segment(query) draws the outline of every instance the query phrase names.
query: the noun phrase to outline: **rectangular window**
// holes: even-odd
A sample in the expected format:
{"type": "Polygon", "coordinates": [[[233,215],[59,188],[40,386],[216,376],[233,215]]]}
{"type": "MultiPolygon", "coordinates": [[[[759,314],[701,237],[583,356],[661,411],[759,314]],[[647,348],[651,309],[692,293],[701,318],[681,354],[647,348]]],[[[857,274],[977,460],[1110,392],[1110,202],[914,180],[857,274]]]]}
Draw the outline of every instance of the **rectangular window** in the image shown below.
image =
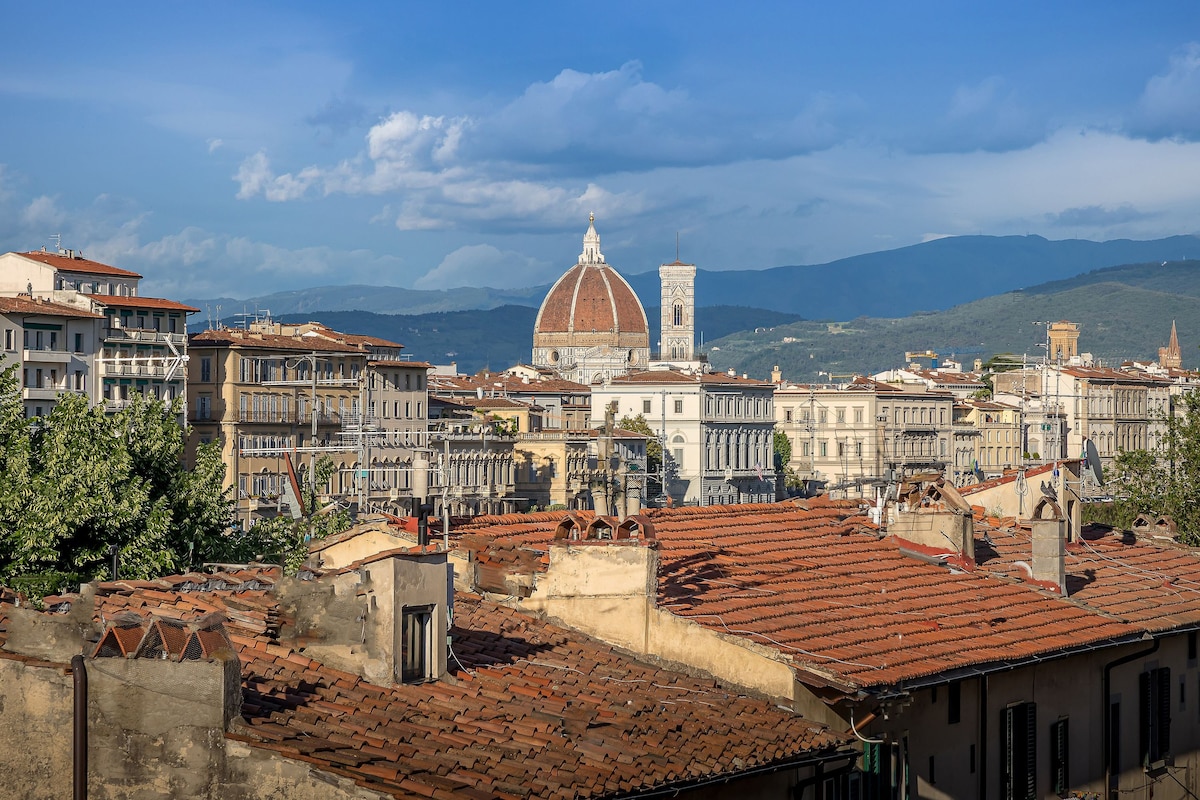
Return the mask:
{"type": "Polygon", "coordinates": [[[651,400],[647,399],[642,400],[642,413],[647,414],[651,412],[651,400]]]}
{"type": "Polygon", "coordinates": [[[836,421],[839,423],[845,423],[845,408],[839,406],[836,410],[836,421]]]}
{"type": "Polygon", "coordinates": [[[674,401],[674,414],[683,414],[683,400],[678,399],[674,401]]]}
{"type": "Polygon", "coordinates": [[[212,379],[211,374],[212,373],[211,366],[211,358],[207,357],[202,357],[200,360],[200,382],[211,382],[212,379]]]}
{"type": "Polygon", "coordinates": [[[863,423],[863,408],[854,408],[854,423],[863,423]]]}
{"type": "Polygon", "coordinates": [[[404,608],[402,614],[402,650],[401,657],[402,673],[401,678],[404,683],[421,682],[438,676],[432,674],[432,645],[433,621],[432,607],[404,608]]]}
{"type": "Polygon", "coordinates": [[[961,682],[955,682],[948,685],[948,724],[958,724],[961,720],[961,682]]]}
{"type": "Polygon", "coordinates": [[[74,352],[78,353],[83,352],[83,337],[81,333],[74,333],[74,352]]]}
{"type": "Polygon", "coordinates": [[[827,441],[821,440],[819,443],[819,453],[821,457],[826,457],[828,454],[828,448],[827,441]]]}
{"type": "Polygon", "coordinates": [[[4,347],[6,351],[11,351],[15,350],[15,329],[5,329],[4,347]]]}
{"type": "Polygon", "coordinates": [[[785,422],[789,422],[789,423],[793,421],[793,413],[791,409],[785,409],[785,422]]]}
{"type": "Polygon", "coordinates": [[[1005,708],[1002,714],[1001,757],[1001,797],[1005,800],[1036,800],[1036,705],[1031,702],[1005,708]]]}
{"type": "Polygon", "coordinates": [[[1069,742],[1068,719],[1064,717],[1051,724],[1050,729],[1050,784],[1051,792],[1058,795],[1065,795],[1069,788],[1069,742]]]}
{"type": "Polygon", "coordinates": [[[1162,761],[1170,751],[1170,725],[1171,721],[1170,682],[1170,668],[1159,668],[1142,672],[1139,678],[1139,710],[1140,752],[1143,766],[1149,766],[1162,761]]]}

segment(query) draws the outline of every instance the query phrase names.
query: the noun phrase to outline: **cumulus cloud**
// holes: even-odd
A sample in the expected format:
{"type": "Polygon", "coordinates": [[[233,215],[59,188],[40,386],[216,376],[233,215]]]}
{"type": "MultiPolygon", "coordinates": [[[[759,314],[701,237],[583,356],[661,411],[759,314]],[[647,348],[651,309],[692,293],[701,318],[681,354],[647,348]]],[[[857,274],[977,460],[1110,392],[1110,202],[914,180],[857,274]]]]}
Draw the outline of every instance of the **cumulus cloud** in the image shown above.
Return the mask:
{"type": "Polygon", "coordinates": [[[444,230],[468,226],[491,233],[560,228],[592,210],[611,219],[645,212],[649,201],[641,190],[618,192],[605,185],[618,173],[641,172],[663,165],[698,166],[830,146],[841,136],[839,119],[860,104],[821,94],[777,123],[756,127],[753,122],[712,109],[698,109],[683,90],[666,88],[643,78],[641,64],[633,60],[614,70],[590,73],[566,69],[548,81],[535,83],[498,110],[476,116],[431,115],[405,108],[389,114],[367,130],[361,152],[334,165],[311,165],[296,172],[274,170],[265,150],[244,159],[234,177],[238,199],[262,198],[278,203],[317,194],[388,197],[392,221],[401,230],[444,230]],[[723,134],[712,133],[720,127],[706,122],[716,117],[724,118],[723,134]]]}
{"type": "Polygon", "coordinates": [[[1177,137],[1192,140],[1200,138],[1200,43],[1192,42],[1171,58],[1167,73],[1150,78],[1139,100],[1136,113],[1128,126],[1133,133],[1151,138],[1177,137]]]}
{"type": "Polygon", "coordinates": [[[279,202],[298,199],[322,176],[320,170],[314,167],[307,168],[295,175],[287,173],[276,175],[272,172],[268,158],[264,152],[260,151],[242,162],[233,179],[239,184],[238,199],[249,199],[261,193],[267,200],[279,202]]]}
{"type": "Polygon", "coordinates": [[[420,289],[447,289],[466,286],[509,286],[534,284],[552,277],[552,267],[548,263],[511,251],[503,251],[491,245],[484,244],[463,246],[446,255],[439,264],[414,282],[414,287],[420,289]]]}

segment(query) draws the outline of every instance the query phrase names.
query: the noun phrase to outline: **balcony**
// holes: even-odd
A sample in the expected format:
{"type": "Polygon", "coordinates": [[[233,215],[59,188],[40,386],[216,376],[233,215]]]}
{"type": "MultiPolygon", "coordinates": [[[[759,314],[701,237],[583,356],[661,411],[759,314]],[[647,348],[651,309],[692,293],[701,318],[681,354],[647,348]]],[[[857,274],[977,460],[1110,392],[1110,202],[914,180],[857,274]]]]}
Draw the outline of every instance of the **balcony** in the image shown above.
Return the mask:
{"type": "Polygon", "coordinates": [[[50,363],[69,363],[73,354],[65,350],[50,349],[46,348],[38,349],[33,349],[27,348],[22,351],[22,360],[27,363],[33,362],[50,363]]]}
{"type": "MultiPolygon", "coordinates": [[[[257,423],[288,424],[292,424],[292,415],[289,413],[269,413],[261,412],[246,411],[239,413],[238,422],[243,423],[257,423]]],[[[206,422],[211,416],[211,411],[206,414],[206,422]]]]}
{"type": "Polygon", "coordinates": [[[115,343],[134,342],[146,344],[158,344],[165,345],[170,343],[181,349],[186,345],[186,335],[179,333],[167,333],[153,330],[133,328],[122,328],[110,327],[105,329],[104,338],[106,342],[115,343]]]}
{"type": "MultiPolygon", "coordinates": [[[[111,363],[105,362],[101,364],[102,375],[106,377],[130,377],[153,378],[165,378],[168,371],[168,366],[160,361],[156,363],[111,363]]],[[[177,370],[173,380],[183,380],[183,370],[177,370]]]]}
{"type": "Polygon", "coordinates": [[[26,387],[22,389],[22,396],[24,400],[55,400],[60,393],[65,391],[64,389],[54,388],[46,388],[26,387]]]}

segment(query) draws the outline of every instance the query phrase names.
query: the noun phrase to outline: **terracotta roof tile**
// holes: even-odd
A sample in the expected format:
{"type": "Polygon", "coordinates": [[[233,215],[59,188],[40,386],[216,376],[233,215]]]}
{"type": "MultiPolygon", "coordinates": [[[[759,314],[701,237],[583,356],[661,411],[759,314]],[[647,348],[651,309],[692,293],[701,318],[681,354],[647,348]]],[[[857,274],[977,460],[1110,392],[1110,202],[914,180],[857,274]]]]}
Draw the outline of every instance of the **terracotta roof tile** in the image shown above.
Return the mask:
{"type": "Polygon", "coordinates": [[[81,258],[74,258],[41,251],[32,251],[18,254],[27,258],[49,265],[62,272],[67,272],[124,277],[141,278],[141,274],[81,258]]]}
{"type": "MultiPolygon", "coordinates": [[[[661,607],[713,630],[730,633],[779,650],[801,670],[835,678],[845,684],[866,687],[896,684],[954,670],[1055,652],[1062,648],[1138,635],[1139,627],[985,572],[958,573],[902,555],[896,540],[865,532],[855,503],[816,499],[801,505],[784,504],[650,510],[659,549],[658,602],[661,607]]],[[[541,514],[510,522],[478,520],[466,529],[462,545],[516,568],[521,558],[488,542],[489,537],[510,538],[535,551],[548,548],[557,522],[541,514]]]]}
{"type": "Polygon", "coordinates": [[[67,304],[34,299],[27,297],[0,297],[0,313],[14,313],[32,315],[36,314],[54,316],[62,316],[97,319],[103,319],[102,315],[94,314],[90,310],[67,304]]]}
{"type": "MultiPolygon", "coordinates": [[[[231,618],[226,626],[242,660],[244,724],[228,737],[296,759],[398,797],[587,797],[680,785],[704,776],[735,774],[817,753],[833,754],[847,740],[767,701],[746,697],[715,682],[642,664],[597,641],[470,595],[456,595],[453,636],[455,680],[417,685],[378,686],[310,659],[278,639],[281,611],[269,589],[272,572],[226,575],[234,589],[204,589],[206,575],[175,576],[156,589],[113,583],[96,585],[97,611],[109,618],[128,609],[189,619],[201,594],[231,618]],[[249,624],[232,616],[234,611],[255,612],[266,624],[249,624]]],[[[0,629],[4,604],[0,596],[0,629]]]]}
{"type": "Polygon", "coordinates": [[[140,296],[134,297],[126,297],[114,295],[90,294],[89,297],[104,305],[120,308],[137,308],[180,311],[188,313],[196,313],[199,309],[179,302],[166,299],[140,296]]]}

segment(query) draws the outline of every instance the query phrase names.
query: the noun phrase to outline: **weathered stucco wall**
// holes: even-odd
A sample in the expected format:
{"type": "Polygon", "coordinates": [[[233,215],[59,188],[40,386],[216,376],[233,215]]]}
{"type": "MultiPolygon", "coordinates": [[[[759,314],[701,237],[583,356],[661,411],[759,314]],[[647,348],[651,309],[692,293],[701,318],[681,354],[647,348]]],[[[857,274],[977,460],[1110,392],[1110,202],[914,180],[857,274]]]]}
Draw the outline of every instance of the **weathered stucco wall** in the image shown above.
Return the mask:
{"type": "Polygon", "coordinates": [[[657,553],[652,547],[624,544],[555,545],[550,552],[550,568],[529,598],[512,601],[522,610],[540,613],[560,623],[637,654],[651,656],[672,667],[710,674],[728,683],[789,702],[802,703],[808,710],[805,716],[819,722],[842,723],[824,705],[795,680],[794,672],[784,656],[774,649],[734,635],[716,631],[656,607],[657,553]]]}
{"type": "MultiPolygon", "coordinates": [[[[95,800],[191,800],[269,800],[372,800],[385,797],[297,762],[225,737],[222,723],[230,708],[228,665],[220,662],[175,662],[114,659],[88,660],[89,797],[95,800]]],[[[5,776],[0,796],[29,800],[59,800],[72,794],[72,732],[73,678],[65,666],[36,666],[0,657],[0,768],[5,776]]]]}

